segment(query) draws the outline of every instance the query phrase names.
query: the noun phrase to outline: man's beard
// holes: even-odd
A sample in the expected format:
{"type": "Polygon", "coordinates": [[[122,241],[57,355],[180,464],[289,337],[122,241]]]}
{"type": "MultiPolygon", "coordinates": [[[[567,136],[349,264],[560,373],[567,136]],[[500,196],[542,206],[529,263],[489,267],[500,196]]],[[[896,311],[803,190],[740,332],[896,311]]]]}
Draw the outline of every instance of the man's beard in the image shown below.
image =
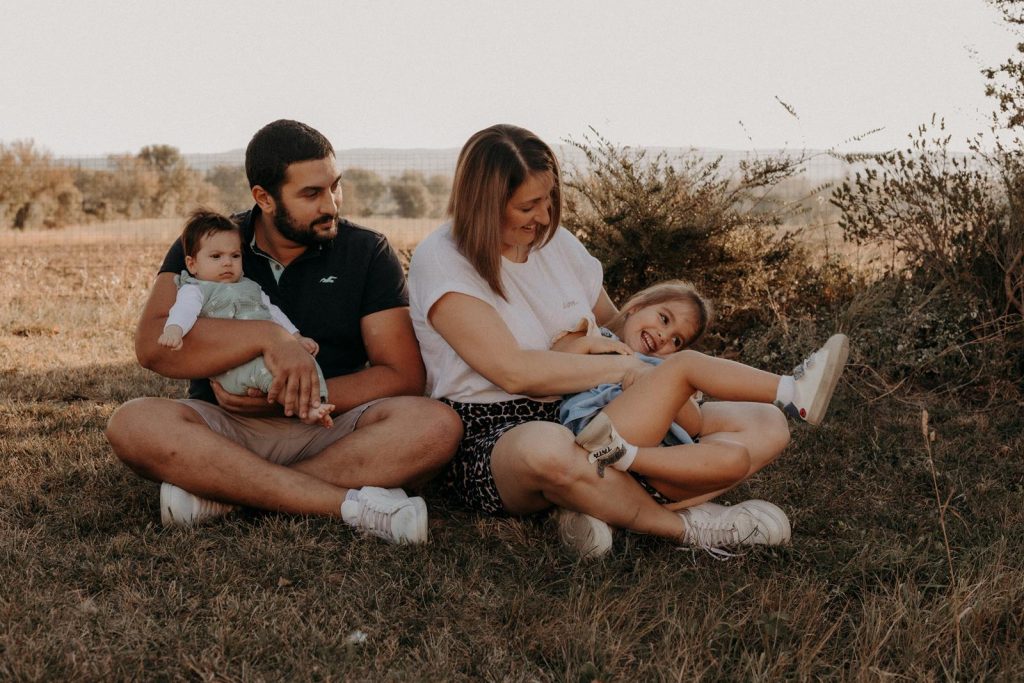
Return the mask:
{"type": "Polygon", "coordinates": [[[277,201],[273,218],[274,227],[282,236],[290,241],[308,247],[312,247],[329,242],[334,238],[336,231],[318,232],[313,226],[320,224],[333,224],[337,218],[328,214],[324,214],[311,223],[304,226],[299,226],[281,201],[277,201]]]}

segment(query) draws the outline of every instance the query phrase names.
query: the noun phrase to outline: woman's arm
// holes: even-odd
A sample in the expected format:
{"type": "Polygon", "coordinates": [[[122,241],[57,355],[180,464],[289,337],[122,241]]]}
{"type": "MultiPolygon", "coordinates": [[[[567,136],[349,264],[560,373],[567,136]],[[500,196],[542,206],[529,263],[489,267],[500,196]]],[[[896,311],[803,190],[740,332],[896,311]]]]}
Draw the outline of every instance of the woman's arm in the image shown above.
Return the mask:
{"type": "Polygon", "coordinates": [[[465,294],[450,292],[440,298],[427,313],[430,323],[472,369],[508,393],[532,396],[544,396],[577,392],[605,383],[630,383],[633,377],[646,371],[650,366],[631,356],[617,355],[577,355],[544,350],[523,350],[495,309],[481,300],[465,294]]]}
{"type": "Polygon", "coordinates": [[[612,301],[603,286],[597,301],[594,306],[593,311],[597,325],[603,325],[609,321],[614,315],[618,313],[618,309],[612,301]]]}

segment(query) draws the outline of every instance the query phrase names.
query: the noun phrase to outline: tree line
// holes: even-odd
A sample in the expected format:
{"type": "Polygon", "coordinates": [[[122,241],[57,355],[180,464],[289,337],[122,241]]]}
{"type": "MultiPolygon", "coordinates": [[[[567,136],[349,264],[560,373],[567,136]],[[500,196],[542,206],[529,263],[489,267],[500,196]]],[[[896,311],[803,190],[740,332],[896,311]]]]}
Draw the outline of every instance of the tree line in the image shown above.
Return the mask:
{"type": "MultiPolygon", "coordinates": [[[[167,145],[147,145],[136,154],[110,155],[106,169],[82,168],[54,158],[48,151],[39,148],[31,141],[17,141],[10,144],[0,144],[0,229],[24,229],[57,228],[80,223],[147,218],[178,217],[197,205],[211,206],[228,212],[248,208],[252,202],[243,166],[219,165],[203,172],[191,167],[177,148],[167,145]]],[[[442,174],[427,175],[410,169],[388,179],[366,168],[348,168],[342,172],[343,215],[357,217],[378,215],[408,218],[440,218],[444,213],[451,184],[450,176],[442,174]]]]}

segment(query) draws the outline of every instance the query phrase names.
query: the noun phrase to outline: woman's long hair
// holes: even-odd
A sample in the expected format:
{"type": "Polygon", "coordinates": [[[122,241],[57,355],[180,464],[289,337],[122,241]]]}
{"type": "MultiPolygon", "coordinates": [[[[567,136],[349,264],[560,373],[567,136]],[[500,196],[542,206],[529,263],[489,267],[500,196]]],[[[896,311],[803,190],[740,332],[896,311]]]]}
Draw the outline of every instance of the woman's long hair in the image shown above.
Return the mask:
{"type": "Polygon", "coordinates": [[[470,262],[495,293],[505,299],[505,293],[501,283],[501,223],[507,203],[522,183],[532,174],[550,172],[554,179],[549,223],[538,235],[531,249],[544,246],[553,236],[559,224],[561,204],[561,179],[558,161],[550,147],[528,130],[507,124],[498,124],[472,135],[460,152],[447,211],[452,221],[452,233],[458,249],[470,262]]]}

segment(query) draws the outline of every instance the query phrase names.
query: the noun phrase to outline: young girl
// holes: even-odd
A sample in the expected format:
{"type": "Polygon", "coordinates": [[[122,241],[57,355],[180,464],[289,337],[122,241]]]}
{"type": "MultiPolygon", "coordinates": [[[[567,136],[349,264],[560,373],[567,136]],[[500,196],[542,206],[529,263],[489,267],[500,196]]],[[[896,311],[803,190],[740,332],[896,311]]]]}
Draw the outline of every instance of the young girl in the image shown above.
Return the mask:
{"type": "Polygon", "coordinates": [[[817,426],[822,421],[848,355],[848,337],[838,333],[794,370],[793,375],[780,376],[732,361],[716,358],[686,349],[702,336],[710,319],[710,307],[689,283],[671,280],[648,288],[633,296],[600,332],[584,318],[574,330],[558,335],[551,350],[575,353],[608,353],[633,354],[656,367],[629,386],[607,384],[567,397],[560,407],[560,420],[576,434],[576,442],[590,452],[589,459],[602,477],[607,466],[631,473],[657,500],[672,509],[687,508],[713,498],[752,474],[747,449],[724,435],[714,435],[697,443],[691,438],[702,434],[702,414],[694,396],[701,391],[723,400],[773,403],[787,414],[817,426]]]}
{"type": "MultiPolygon", "coordinates": [[[[183,338],[191,329],[199,317],[259,320],[273,320],[290,332],[309,353],[315,355],[319,349],[317,342],[302,335],[279,308],[272,303],[256,282],[242,276],[241,236],[237,225],[228,217],[211,211],[198,210],[192,213],[184,228],[181,239],[187,268],[176,279],[179,288],[175,303],[170,310],[164,330],[158,341],[161,345],[176,351],[183,347],[183,338]]],[[[266,393],[273,379],[262,358],[258,357],[249,362],[214,377],[230,394],[245,395],[250,387],[266,393]]],[[[330,414],[335,406],[327,403],[327,386],[321,370],[317,365],[322,402],[319,408],[311,409],[304,422],[329,427],[334,423],[330,414]]]]}

